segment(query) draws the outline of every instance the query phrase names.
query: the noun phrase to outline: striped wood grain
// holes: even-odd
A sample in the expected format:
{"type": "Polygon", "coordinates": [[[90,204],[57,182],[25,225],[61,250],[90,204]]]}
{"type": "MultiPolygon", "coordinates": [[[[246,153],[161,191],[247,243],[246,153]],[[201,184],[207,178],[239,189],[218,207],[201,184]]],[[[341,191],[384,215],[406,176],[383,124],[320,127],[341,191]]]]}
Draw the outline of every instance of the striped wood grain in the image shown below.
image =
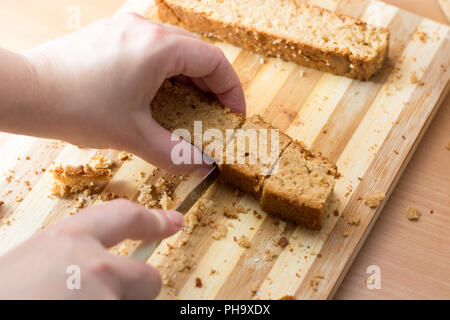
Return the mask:
{"type": "MultiPolygon", "coordinates": [[[[362,0],[346,1],[321,0],[312,2],[335,11],[355,16],[377,25],[389,27],[392,35],[389,64],[369,82],[362,82],[320,72],[275,59],[267,59],[262,65],[260,56],[223,43],[218,43],[237,71],[245,89],[249,115],[257,113],[293,137],[303,141],[310,147],[335,161],[343,176],[337,183],[323,228],[320,232],[310,231],[280,222],[262,212],[260,218],[252,213],[240,215],[239,220],[231,220],[222,215],[217,215],[217,222],[229,225],[227,236],[218,242],[211,239],[212,229],[199,227],[191,235],[181,232],[164,241],[149,261],[173,282],[170,287],[164,287],[159,298],[279,298],[287,294],[301,298],[324,299],[332,296],[379,214],[384,203],[376,209],[370,209],[357,199],[376,190],[389,195],[448,88],[449,72],[449,31],[447,27],[380,2],[362,0]],[[232,238],[244,235],[252,242],[249,249],[240,248],[232,238]],[[184,255],[192,268],[178,273],[176,263],[184,255]],[[289,239],[289,245],[282,249],[273,242],[283,236],[289,239]],[[346,220],[352,217],[361,218],[360,226],[349,226],[346,220]],[[426,43],[422,42],[416,31],[427,32],[426,43]],[[194,287],[197,276],[203,280],[202,288],[194,287]],[[420,81],[413,84],[410,77],[414,71],[420,81]],[[311,280],[319,282],[315,291],[311,286],[311,280]],[[274,255],[272,259],[266,259],[268,249],[274,255]],[[333,211],[338,210],[341,216],[334,216],[333,211]],[[186,245],[178,247],[186,239],[186,245]],[[168,244],[176,248],[169,250],[168,244]]],[[[75,201],[47,197],[52,175],[47,171],[34,173],[35,168],[49,168],[54,163],[79,163],[88,161],[96,151],[78,148],[70,145],[17,136],[3,136],[0,140],[1,153],[0,166],[2,172],[12,168],[21,181],[0,181],[1,190],[11,189],[12,193],[3,197],[5,205],[1,210],[2,218],[12,220],[11,225],[0,224],[0,253],[10,249],[31,235],[41,226],[47,225],[67,216],[75,201]],[[28,190],[22,186],[27,178],[32,188],[28,190]],[[17,195],[24,198],[21,202],[15,201],[17,195]],[[31,154],[29,161],[23,159],[31,154]]],[[[155,167],[135,157],[115,169],[113,180],[106,187],[104,193],[113,192],[136,200],[139,187],[150,179],[155,167]]],[[[258,202],[248,195],[236,195],[229,187],[215,183],[203,197],[217,201],[218,207],[227,207],[233,202],[260,212],[258,202]]],[[[154,1],[134,0],[126,3],[122,10],[131,10],[155,18],[154,1]]],[[[177,190],[179,197],[197,181],[191,179],[181,184],[177,190]]],[[[116,151],[102,151],[106,157],[117,157],[116,151]]]]}

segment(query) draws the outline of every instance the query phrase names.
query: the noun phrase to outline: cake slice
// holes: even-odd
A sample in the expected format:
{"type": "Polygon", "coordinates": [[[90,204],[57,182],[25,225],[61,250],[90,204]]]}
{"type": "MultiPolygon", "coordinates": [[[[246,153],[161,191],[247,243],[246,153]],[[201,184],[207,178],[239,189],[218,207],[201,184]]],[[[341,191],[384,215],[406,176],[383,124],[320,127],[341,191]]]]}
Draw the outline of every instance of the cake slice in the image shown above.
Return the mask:
{"type": "Polygon", "coordinates": [[[288,145],[291,141],[290,137],[271,126],[262,119],[258,114],[248,119],[247,119],[241,129],[237,131],[230,143],[227,146],[223,163],[219,165],[221,172],[221,180],[237,187],[241,190],[254,196],[255,198],[260,199],[262,192],[262,187],[264,180],[270,173],[271,169],[278,159],[281,153],[288,145]]]}
{"type": "Polygon", "coordinates": [[[313,229],[318,230],[322,228],[322,212],[326,202],[333,190],[337,173],[337,169],[335,165],[326,159],[312,154],[299,142],[292,142],[283,153],[271,176],[265,180],[262,193],[261,204],[262,209],[273,214],[278,215],[297,224],[313,229]]]}
{"type": "Polygon", "coordinates": [[[305,66],[361,80],[367,80],[381,68],[389,50],[389,29],[373,26],[348,16],[338,14],[320,7],[290,0],[164,0],[156,0],[160,20],[181,26],[189,30],[269,56],[275,56],[305,66]]]}
{"type": "Polygon", "coordinates": [[[231,140],[231,132],[242,125],[244,119],[243,115],[231,112],[229,108],[225,107],[217,100],[208,96],[195,87],[176,81],[166,80],[156,94],[150,106],[153,118],[161,125],[168,130],[173,132],[177,129],[186,129],[189,133],[189,137],[182,137],[189,142],[195,145],[207,153],[211,150],[205,150],[210,143],[215,140],[213,135],[208,134],[216,132],[218,141],[223,145],[231,140]]]}

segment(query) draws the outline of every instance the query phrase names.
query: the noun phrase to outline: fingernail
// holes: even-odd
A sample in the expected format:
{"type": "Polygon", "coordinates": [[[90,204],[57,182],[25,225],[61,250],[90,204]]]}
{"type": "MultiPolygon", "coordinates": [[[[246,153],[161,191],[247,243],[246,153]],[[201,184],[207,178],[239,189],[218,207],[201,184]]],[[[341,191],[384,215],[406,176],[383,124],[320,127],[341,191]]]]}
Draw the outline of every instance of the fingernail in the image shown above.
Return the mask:
{"type": "Polygon", "coordinates": [[[184,222],[184,217],[179,212],[175,211],[165,211],[166,214],[169,219],[175,226],[179,227],[183,226],[184,222]]]}

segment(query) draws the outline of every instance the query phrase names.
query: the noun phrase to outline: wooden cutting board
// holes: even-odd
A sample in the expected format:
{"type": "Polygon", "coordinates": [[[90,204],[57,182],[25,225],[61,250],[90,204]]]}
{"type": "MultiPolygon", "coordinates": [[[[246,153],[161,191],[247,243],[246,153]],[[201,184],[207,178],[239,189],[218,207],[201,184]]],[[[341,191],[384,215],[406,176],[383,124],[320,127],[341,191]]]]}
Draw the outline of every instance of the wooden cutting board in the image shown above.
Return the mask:
{"type": "MultiPolygon", "coordinates": [[[[390,62],[371,82],[362,82],[315,71],[276,59],[267,59],[261,64],[262,57],[226,44],[218,43],[238,72],[245,89],[249,116],[258,113],[273,124],[336,162],[343,177],[337,182],[323,231],[313,232],[277,221],[261,211],[256,201],[249,196],[237,196],[230,187],[215,183],[203,198],[214,199],[219,207],[226,207],[235,202],[260,214],[241,214],[238,219],[218,218],[218,222],[229,226],[226,238],[212,241],[210,228],[197,228],[191,235],[181,232],[163,242],[150,260],[170,283],[163,288],[160,298],[278,298],[291,294],[297,298],[324,299],[332,296],[380,213],[384,202],[377,209],[370,209],[359,199],[379,191],[389,196],[419,141],[448,90],[449,76],[449,28],[381,2],[361,0],[346,1],[322,0],[312,2],[338,12],[358,17],[372,24],[388,27],[391,32],[390,62]],[[250,240],[250,248],[242,248],[233,240],[244,235],[250,240]],[[276,242],[285,236],[290,243],[282,249],[276,242]],[[189,267],[180,272],[177,262],[184,259],[189,267]],[[360,218],[359,226],[348,225],[351,218],[360,218]],[[202,280],[202,288],[195,287],[197,277],[202,280]],[[186,245],[177,248],[186,239],[186,245]],[[336,209],[340,216],[333,215],[336,209]]],[[[12,248],[41,228],[69,215],[75,204],[74,200],[48,197],[52,177],[48,169],[56,164],[88,162],[97,150],[81,149],[67,144],[20,136],[1,135],[0,140],[0,173],[5,172],[5,179],[0,180],[0,199],[6,203],[0,208],[0,254],[12,248]]],[[[140,185],[154,180],[151,175],[155,168],[137,157],[116,166],[112,180],[103,191],[105,195],[111,192],[136,200],[140,185]]],[[[133,0],[126,3],[122,10],[131,10],[156,19],[153,0],[133,0]]],[[[181,183],[177,189],[178,201],[196,182],[194,178],[181,183]]],[[[114,151],[102,151],[103,156],[115,159],[118,153],[114,151]]]]}

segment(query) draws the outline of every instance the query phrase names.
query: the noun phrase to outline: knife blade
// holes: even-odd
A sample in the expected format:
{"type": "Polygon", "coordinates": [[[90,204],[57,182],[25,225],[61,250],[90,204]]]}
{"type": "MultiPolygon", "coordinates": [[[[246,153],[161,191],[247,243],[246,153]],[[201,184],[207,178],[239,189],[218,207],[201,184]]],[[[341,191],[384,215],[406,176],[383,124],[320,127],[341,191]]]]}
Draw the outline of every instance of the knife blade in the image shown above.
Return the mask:
{"type": "MultiPolygon", "coordinates": [[[[192,208],[197,201],[209,187],[211,185],[216,181],[219,176],[220,171],[217,165],[214,165],[213,169],[203,178],[201,182],[197,184],[197,185],[176,208],[177,211],[184,215],[192,208]]],[[[130,256],[131,257],[140,261],[146,262],[151,255],[159,244],[159,242],[141,242],[135,249],[130,256]]]]}

